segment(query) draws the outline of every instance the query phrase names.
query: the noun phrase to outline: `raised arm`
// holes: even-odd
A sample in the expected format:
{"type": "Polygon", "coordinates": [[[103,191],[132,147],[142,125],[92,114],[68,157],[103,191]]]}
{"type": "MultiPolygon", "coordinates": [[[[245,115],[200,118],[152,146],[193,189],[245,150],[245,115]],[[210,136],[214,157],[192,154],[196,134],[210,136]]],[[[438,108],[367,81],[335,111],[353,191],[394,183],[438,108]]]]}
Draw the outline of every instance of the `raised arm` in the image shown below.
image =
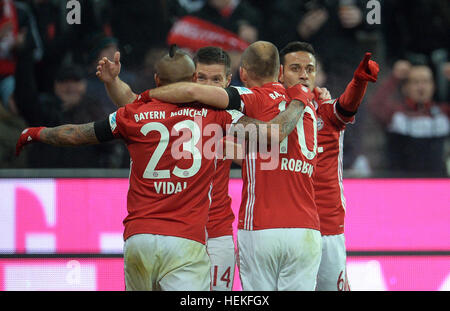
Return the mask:
{"type": "Polygon", "coordinates": [[[375,61],[370,60],[372,53],[366,53],[363,59],[360,63],[357,69],[355,70],[353,79],[351,81],[347,86],[343,94],[339,97],[338,102],[337,108],[338,112],[345,116],[350,116],[355,114],[364,97],[367,88],[368,82],[376,83],[379,71],[379,66],[375,61]]]}
{"type": "Polygon", "coordinates": [[[104,84],[108,95],[113,102],[117,107],[122,107],[131,102],[135,100],[137,96],[132,90],[128,84],[122,81],[119,77],[121,67],[120,58],[120,52],[116,52],[114,56],[114,62],[112,62],[105,57],[102,58],[98,63],[96,75],[104,84]]]}
{"type": "Polygon", "coordinates": [[[227,90],[219,87],[199,84],[192,82],[179,82],[149,90],[149,96],[164,102],[175,103],[181,103],[198,102],[203,104],[221,109],[228,109],[229,101],[227,90]]]}

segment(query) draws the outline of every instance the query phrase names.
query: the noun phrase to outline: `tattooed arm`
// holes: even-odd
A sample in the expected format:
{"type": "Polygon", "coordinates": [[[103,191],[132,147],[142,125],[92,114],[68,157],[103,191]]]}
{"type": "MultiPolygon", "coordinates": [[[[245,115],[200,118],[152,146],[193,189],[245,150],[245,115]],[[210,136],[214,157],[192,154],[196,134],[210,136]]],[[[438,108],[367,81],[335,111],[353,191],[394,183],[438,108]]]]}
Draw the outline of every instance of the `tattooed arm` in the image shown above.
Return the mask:
{"type": "Polygon", "coordinates": [[[268,122],[266,122],[251,118],[245,115],[240,118],[234,127],[233,134],[237,137],[241,133],[245,133],[245,140],[265,139],[269,144],[274,139],[278,139],[279,142],[285,139],[294,129],[304,109],[304,104],[300,101],[296,100],[292,100],[287,109],[280,113],[274,118],[268,122]]]}
{"type": "Polygon", "coordinates": [[[97,144],[114,139],[114,137],[109,126],[109,122],[107,118],[106,120],[77,125],[69,124],[59,126],[51,128],[43,127],[36,127],[26,128],[21,134],[16,145],[16,155],[18,156],[25,145],[36,142],[40,142],[56,146],[79,146],[97,144]]]}
{"type": "Polygon", "coordinates": [[[279,142],[285,139],[293,130],[296,126],[304,110],[304,103],[298,100],[292,100],[285,111],[282,112],[276,117],[269,122],[272,124],[277,124],[279,127],[279,142]]]}
{"type": "Polygon", "coordinates": [[[100,143],[96,135],[94,127],[94,122],[91,123],[76,125],[71,124],[63,125],[52,128],[44,128],[40,133],[39,140],[44,143],[57,146],[78,146],[85,145],[96,144],[100,143]]]}

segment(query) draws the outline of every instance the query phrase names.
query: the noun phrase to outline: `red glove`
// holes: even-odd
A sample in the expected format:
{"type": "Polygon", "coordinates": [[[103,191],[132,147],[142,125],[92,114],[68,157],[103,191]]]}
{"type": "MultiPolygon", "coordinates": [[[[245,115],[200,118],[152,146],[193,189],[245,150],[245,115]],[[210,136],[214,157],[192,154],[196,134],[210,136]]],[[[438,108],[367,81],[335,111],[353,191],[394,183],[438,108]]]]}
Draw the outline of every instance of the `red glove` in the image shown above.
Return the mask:
{"type": "Polygon", "coordinates": [[[287,93],[291,100],[296,100],[300,101],[306,105],[308,102],[313,100],[315,96],[313,92],[310,91],[307,87],[300,84],[297,84],[293,86],[286,89],[287,93]]]}
{"type": "Polygon", "coordinates": [[[356,80],[363,81],[376,82],[379,70],[379,65],[374,61],[370,60],[372,53],[367,52],[364,57],[363,59],[354,73],[354,77],[356,80]]]}
{"type": "Polygon", "coordinates": [[[18,156],[25,145],[35,142],[37,142],[41,139],[39,139],[40,132],[46,127],[32,127],[24,130],[21,134],[17,142],[16,147],[16,156],[18,156]]]}

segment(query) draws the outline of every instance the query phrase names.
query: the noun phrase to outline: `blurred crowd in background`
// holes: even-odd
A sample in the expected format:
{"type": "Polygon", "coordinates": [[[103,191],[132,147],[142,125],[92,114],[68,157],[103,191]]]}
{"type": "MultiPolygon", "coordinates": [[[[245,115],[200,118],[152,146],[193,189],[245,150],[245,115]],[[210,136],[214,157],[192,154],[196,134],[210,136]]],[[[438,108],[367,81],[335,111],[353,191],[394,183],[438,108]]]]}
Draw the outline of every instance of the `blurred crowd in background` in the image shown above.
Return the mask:
{"type": "Polygon", "coordinates": [[[344,143],[344,176],[367,177],[387,176],[398,177],[450,177],[450,107],[449,103],[450,59],[450,0],[279,0],[275,1],[239,0],[78,0],[81,9],[79,25],[68,23],[67,0],[0,0],[0,168],[129,168],[129,155],[122,141],[74,149],[53,147],[40,144],[29,145],[19,158],[14,155],[15,143],[22,129],[29,126],[55,126],[66,123],[83,123],[103,119],[116,108],[108,98],[104,87],[95,74],[98,60],[105,56],[112,60],[115,51],[120,51],[122,67],[120,77],[138,93],[155,86],[153,79],[155,61],[167,52],[168,45],[174,42],[191,53],[203,45],[221,45],[232,57],[233,85],[240,85],[238,69],[240,55],[247,45],[258,40],[271,41],[280,49],[290,41],[306,41],[313,44],[318,58],[318,86],[328,88],[333,98],[337,98],[344,90],[365,52],[370,50],[381,69],[377,84],[370,84],[365,99],[357,114],[356,123],[347,127],[344,143]],[[379,23],[368,23],[368,17],[374,1],[380,5],[379,23]]]}

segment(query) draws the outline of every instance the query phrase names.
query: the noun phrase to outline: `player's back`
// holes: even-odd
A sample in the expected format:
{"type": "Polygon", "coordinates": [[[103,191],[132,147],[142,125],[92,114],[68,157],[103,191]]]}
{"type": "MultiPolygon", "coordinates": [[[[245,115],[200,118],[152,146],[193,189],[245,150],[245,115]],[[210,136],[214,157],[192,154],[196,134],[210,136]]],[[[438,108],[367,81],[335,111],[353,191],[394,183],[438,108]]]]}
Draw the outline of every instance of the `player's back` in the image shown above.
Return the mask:
{"type": "MultiPolygon", "coordinates": [[[[312,179],[316,163],[316,158],[317,141],[315,132],[316,114],[313,106],[309,103],[293,132],[275,148],[279,148],[279,163],[270,169],[264,169],[262,165],[270,160],[264,160],[259,156],[247,153],[242,169],[244,183],[239,218],[239,229],[256,230],[274,228],[309,228],[319,230],[319,221],[316,206],[314,200],[314,191],[312,179]]],[[[241,88],[240,92],[244,107],[244,113],[250,117],[265,121],[269,121],[282,111],[286,109],[289,99],[283,86],[276,82],[266,84],[261,87],[249,89],[241,88]]]]}
{"type": "Polygon", "coordinates": [[[145,233],[176,236],[190,239],[203,243],[205,242],[205,230],[210,202],[211,181],[215,171],[214,151],[210,154],[204,153],[203,146],[211,137],[204,134],[205,127],[212,124],[217,124],[216,129],[223,130],[231,121],[231,115],[225,112],[203,108],[198,105],[176,105],[153,101],[146,103],[134,103],[126,106],[110,116],[110,121],[115,132],[125,140],[130,154],[130,185],[127,198],[128,214],[124,221],[125,228],[124,239],[134,234],[145,233]]]}

